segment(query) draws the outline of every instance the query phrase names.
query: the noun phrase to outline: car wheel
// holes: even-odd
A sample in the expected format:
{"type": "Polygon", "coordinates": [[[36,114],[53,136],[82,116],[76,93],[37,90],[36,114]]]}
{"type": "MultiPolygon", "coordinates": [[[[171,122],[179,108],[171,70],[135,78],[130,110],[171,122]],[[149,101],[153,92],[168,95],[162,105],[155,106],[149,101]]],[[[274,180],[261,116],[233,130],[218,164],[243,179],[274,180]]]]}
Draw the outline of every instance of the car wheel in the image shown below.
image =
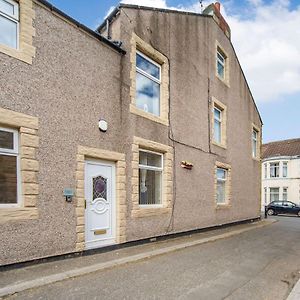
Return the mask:
{"type": "Polygon", "coordinates": [[[298,215],[299,218],[300,216],[300,212],[299,210],[297,215],[298,215]]]}
{"type": "Polygon", "coordinates": [[[267,214],[270,216],[274,215],[274,210],[272,209],[268,209],[267,214]]]}

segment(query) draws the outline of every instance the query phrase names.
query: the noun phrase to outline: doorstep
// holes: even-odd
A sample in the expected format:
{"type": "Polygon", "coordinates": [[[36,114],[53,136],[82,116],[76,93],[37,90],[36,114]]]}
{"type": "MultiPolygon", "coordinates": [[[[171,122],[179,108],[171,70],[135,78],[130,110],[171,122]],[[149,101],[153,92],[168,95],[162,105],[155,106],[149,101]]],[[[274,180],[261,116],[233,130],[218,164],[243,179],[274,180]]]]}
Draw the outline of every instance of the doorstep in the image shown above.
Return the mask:
{"type": "Polygon", "coordinates": [[[5,270],[0,272],[0,297],[13,294],[19,292],[32,288],[36,288],[41,286],[103,270],[146,259],[194,246],[216,241],[249,231],[255,229],[263,227],[274,223],[277,220],[271,219],[264,220],[245,224],[237,225],[189,235],[151,243],[119,249],[108,252],[85,256],[75,257],[62,260],[43,263],[29,266],[17,269],[5,270]]]}

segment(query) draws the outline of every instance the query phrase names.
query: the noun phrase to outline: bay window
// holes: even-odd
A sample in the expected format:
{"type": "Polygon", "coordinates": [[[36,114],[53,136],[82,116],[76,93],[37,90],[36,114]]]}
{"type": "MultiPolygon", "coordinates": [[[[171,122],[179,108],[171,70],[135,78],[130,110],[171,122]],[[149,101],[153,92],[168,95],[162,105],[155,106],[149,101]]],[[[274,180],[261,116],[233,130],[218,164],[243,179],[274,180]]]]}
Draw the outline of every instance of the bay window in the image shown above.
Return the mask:
{"type": "Polygon", "coordinates": [[[139,153],[139,205],[162,205],[162,183],[163,161],[163,155],[159,153],[152,152],[147,150],[140,150],[139,153]]]}
{"type": "Polygon", "coordinates": [[[286,187],[283,188],[282,199],[283,201],[287,201],[288,199],[288,188],[286,187]]]}
{"type": "Polygon", "coordinates": [[[279,188],[275,187],[277,188],[270,188],[270,202],[275,201],[279,201],[279,188]]]}
{"type": "Polygon", "coordinates": [[[271,178],[275,178],[279,177],[279,162],[275,162],[277,163],[270,163],[270,176],[271,178]]]}
{"type": "Polygon", "coordinates": [[[288,163],[287,162],[283,162],[283,171],[282,175],[283,177],[287,177],[288,167],[288,163]]]}

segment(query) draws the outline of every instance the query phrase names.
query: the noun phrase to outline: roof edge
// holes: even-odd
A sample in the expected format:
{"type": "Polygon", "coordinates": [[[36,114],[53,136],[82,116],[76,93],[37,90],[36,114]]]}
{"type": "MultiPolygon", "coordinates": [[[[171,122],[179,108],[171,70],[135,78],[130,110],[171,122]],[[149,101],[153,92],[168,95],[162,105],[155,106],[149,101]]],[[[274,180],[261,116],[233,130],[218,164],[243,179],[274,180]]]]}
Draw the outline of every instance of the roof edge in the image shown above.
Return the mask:
{"type": "Polygon", "coordinates": [[[49,10],[54,12],[56,13],[67,20],[72,23],[76,26],[94,37],[108,46],[115,50],[121,54],[126,54],[126,51],[107,39],[99,34],[99,33],[91,29],[85,25],[79,22],[56,7],[52,5],[52,4],[45,0],[34,0],[37,2],[43,5],[49,9],[49,10]]]}
{"type": "Polygon", "coordinates": [[[153,11],[166,12],[176,13],[188,15],[192,15],[196,16],[212,18],[212,16],[199,13],[192,12],[188,11],[172,9],[164,8],[158,8],[146,6],[143,6],[131,4],[120,3],[103,21],[97,28],[96,31],[100,31],[106,26],[106,22],[107,20],[111,21],[117,14],[120,10],[121,8],[140,9],[153,11]]]}
{"type": "Polygon", "coordinates": [[[289,139],[282,140],[276,141],[274,141],[262,144],[262,146],[273,144],[288,142],[300,142],[300,138],[293,138],[289,139]]]}

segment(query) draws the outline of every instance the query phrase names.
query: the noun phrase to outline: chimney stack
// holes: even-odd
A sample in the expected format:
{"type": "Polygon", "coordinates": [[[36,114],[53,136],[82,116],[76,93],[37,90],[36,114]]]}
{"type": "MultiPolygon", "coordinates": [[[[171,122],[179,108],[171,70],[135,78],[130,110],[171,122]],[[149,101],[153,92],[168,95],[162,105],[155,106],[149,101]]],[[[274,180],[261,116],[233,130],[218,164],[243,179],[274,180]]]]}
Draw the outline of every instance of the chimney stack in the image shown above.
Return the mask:
{"type": "Polygon", "coordinates": [[[221,11],[221,6],[220,2],[215,2],[215,4],[214,4],[216,8],[220,13],[221,11]]]}
{"type": "Polygon", "coordinates": [[[203,14],[206,15],[212,16],[215,21],[221,29],[230,40],[231,37],[231,32],[230,28],[228,24],[222,15],[220,9],[221,11],[221,6],[220,2],[216,1],[218,2],[212,3],[204,9],[203,14]]]}

